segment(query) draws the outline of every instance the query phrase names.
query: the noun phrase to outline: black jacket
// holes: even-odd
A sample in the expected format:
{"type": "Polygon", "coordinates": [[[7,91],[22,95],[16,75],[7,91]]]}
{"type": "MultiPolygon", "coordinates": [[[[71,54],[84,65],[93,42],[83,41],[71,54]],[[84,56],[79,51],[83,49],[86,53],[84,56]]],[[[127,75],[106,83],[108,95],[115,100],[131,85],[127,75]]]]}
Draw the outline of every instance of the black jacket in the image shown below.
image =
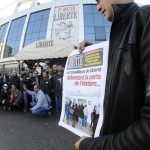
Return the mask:
{"type": "Polygon", "coordinates": [[[0,102],[1,104],[3,100],[5,100],[5,104],[9,104],[10,97],[11,93],[10,90],[7,90],[5,93],[3,88],[2,90],[1,88],[0,95],[0,102]]]}
{"type": "Polygon", "coordinates": [[[114,18],[111,30],[110,38],[109,53],[109,57],[106,83],[104,103],[104,118],[103,123],[100,134],[100,137],[94,139],[88,138],[83,141],[80,145],[80,150],[150,150],[150,6],[145,6],[140,8],[134,3],[129,3],[127,4],[113,5],[114,11],[114,18]]]}
{"type": "Polygon", "coordinates": [[[40,88],[44,93],[49,95],[51,98],[51,92],[53,88],[53,85],[52,78],[50,79],[46,78],[48,79],[41,79],[40,82],[40,88]]]}
{"type": "Polygon", "coordinates": [[[15,85],[17,89],[20,89],[20,78],[16,75],[17,76],[12,76],[9,81],[9,84],[11,88],[11,85],[15,85]]]}
{"type": "Polygon", "coordinates": [[[61,96],[62,98],[63,85],[63,77],[56,80],[55,96],[58,97],[56,96],[61,96]]]}

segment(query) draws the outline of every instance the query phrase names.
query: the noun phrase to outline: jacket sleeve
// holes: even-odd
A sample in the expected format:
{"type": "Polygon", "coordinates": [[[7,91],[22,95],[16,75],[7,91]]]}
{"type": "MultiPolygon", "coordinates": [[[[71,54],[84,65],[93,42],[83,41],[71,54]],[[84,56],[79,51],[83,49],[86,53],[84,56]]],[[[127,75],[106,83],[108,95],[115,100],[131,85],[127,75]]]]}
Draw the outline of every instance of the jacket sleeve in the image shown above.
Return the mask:
{"type": "Polygon", "coordinates": [[[81,142],[79,149],[80,150],[150,150],[150,13],[145,13],[147,17],[144,27],[144,29],[142,33],[140,45],[139,47],[141,67],[142,72],[145,79],[144,79],[146,83],[145,91],[145,98],[142,105],[140,112],[140,119],[133,123],[127,128],[118,133],[110,135],[103,136],[96,138],[87,138],[81,142]]]}
{"type": "Polygon", "coordinates": [[[32,96],[35,95],[35,92],[31,91],[27,89],[26,92],[30,95],[32,96]]]}
{"type": "Polygon", "coordinates": [[[45,98],[45,95],[43,94],[39,94],[38,96],[38,100],[36,105],[32,108],[32,112],[33,111],[41,107],[43,102],[45,98]]]}

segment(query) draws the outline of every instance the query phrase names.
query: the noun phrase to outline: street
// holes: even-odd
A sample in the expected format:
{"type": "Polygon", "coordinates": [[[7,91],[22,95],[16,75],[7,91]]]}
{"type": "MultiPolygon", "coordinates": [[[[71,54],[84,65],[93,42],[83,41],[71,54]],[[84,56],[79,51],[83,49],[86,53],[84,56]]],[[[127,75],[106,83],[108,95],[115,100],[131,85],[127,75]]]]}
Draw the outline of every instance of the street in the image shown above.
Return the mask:
{"type": "Polygon", "coordinates": [[[30,112],[25,113],[18,111],[20,112],[11,112],[7,111],[7,112],[0,111],[0,150],[74,150],[74,144],[75,142],[79,137],[63,128],[58,126],[59,117],[55,116],[37,117],[33,116],[30,112]]]}

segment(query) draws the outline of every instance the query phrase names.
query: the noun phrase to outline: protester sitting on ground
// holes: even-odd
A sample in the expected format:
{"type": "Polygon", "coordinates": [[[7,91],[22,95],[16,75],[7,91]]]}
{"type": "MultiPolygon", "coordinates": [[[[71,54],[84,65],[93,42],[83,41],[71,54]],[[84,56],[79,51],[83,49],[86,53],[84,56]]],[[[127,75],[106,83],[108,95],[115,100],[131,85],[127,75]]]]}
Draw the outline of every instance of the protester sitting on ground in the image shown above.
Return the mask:
{"type": "Polygon", "coordinates": [[[49,106],[45,95],[41,89],[40,91],[39,85],[35,84],[34,87],[34,92],[27,89],[25,85],[23,86],[24,90],[26,90],[28,94],[36,96],[35,97],[35,101],[32,101],[30,104],[32,108],[29,109],[31,110],[33,115],[39,116],[43,116],[48,114],[49,110],[49,106]]]}
{"type": "Polygon", "coordinates": [[[1,91],[0,96],[0,101],[2,105],[2,107],[4,111],[8,109],[9,109],[10,104],[9,106],[10,96],[11,94],[9,88],[8,90],[8,86],[9,85],[5,84],[4,83],[3,88],[1,91]]]}
{"type": "Polygon", "coordinates": [[[20,92],[13,83],[11,86],[10,92],[11,90],[10,103],[10,109],[16,108],[14,109],[20,109],[21,107],[21,97],[20,92]]]}

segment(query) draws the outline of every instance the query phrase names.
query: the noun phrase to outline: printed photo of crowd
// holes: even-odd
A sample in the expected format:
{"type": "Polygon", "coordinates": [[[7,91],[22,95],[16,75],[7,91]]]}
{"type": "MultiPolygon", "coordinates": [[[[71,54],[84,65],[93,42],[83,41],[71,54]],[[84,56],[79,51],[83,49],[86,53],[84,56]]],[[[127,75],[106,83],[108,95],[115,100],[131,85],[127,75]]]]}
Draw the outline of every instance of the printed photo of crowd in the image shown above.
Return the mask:
{"type": "Polygon", "coordinates": [[[82,131],[91,136],[95,136],[94,135],[98,121],[99,117],[100,104],[92,104],[91,106],[91,101],[88,101],[84,99],[75,99],[71,100],[71,98],[67,97],[65,97],[65,110],[64,119],[63,121],[72,127],[82,131]]]}

